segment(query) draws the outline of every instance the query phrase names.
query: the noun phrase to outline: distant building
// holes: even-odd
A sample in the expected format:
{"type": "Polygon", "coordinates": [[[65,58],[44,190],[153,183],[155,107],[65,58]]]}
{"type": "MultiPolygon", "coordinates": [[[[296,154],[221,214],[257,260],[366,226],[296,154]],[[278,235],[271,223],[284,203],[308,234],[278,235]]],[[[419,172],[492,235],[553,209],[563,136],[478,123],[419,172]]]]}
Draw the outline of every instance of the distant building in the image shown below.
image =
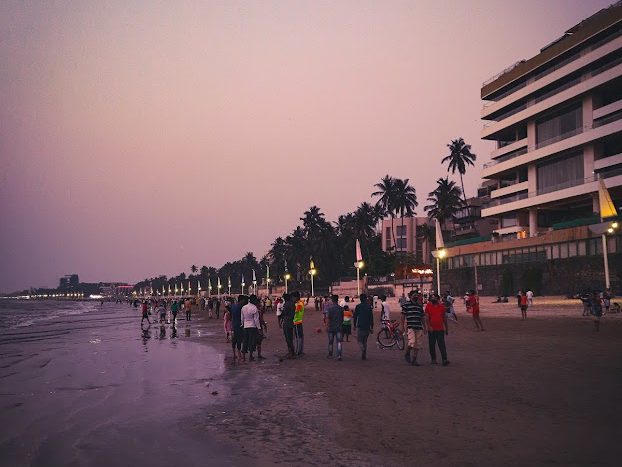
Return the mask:
{"type": "Polygon", "coordinates": [[[80,284],[79,277],[77,274],[72,274],[70,275],[66,275],[60,278],[59,284],[59,288],[61,289],[74,288],[78,286],[80,284]]]}
{"type": "Polygon", "coordinates": [[[391,251],[399,253],[406,253],[413,254],[421,263],[430,263],[432,246],[428,240],[422,236],[423,231],[420,226],[429,226],[429,219],[426,217],[404,217],[403,220],[399,218],[392,219],[386,218],[382,220],[382,249],[386,252],[391,251]]]}

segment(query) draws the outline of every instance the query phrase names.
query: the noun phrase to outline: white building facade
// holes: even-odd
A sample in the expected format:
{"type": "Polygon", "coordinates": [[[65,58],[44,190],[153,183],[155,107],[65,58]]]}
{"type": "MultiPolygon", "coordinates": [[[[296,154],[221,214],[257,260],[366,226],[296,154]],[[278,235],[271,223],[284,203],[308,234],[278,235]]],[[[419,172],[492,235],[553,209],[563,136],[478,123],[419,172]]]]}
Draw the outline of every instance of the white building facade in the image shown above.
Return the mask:
{"type": "Polygon", "coordinates": [[[482,178],[496,182],[496,188],[490,192],[491,201],[482,211],[482,216],[497,219],[496,234],[503,238],[523,238],[536,236],[566,222],[594,218],[598,213],[598,177],[603,178],[618,208],[622,197],[622,2],[618,2],[567,30],[562,37],[541,49],[540,53],[528,60],[522,60],[482,85],[481,96],[484,101],[481,117],[486,121],[481,138],[495,142],[495,148],[491,153],[491,161],[484,165],[482,178]]]}

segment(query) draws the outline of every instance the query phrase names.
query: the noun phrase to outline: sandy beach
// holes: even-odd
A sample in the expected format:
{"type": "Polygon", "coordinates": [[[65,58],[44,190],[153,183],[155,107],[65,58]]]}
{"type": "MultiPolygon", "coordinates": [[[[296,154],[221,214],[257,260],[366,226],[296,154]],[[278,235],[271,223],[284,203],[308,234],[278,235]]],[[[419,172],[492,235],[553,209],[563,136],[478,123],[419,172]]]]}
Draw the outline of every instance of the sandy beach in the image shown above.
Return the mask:
{"type": "Polygon", "coordinates": [[[423,349],[420,368],[407,365],[400,350],[382,350],[370,339],[368,361],[362,361],[354,336],[344,344],[343,362],[327,358],[326,335],[321,324],[321,313],[308,308],[305,319],[305,357],[284,361],[285,345],[274,315],[267,316],[269,338],[264,341],[265,362],[234,363],[222,330],[222,320],[207,319],[206,312],[195,311],[192,322],[179,320],[174,336],[171,325],[150,327],[147,335],[139,329],[140,314],[126,305],[76,305],[45,320],[1,331],[0,464],[15,466],[121,466],[182,464],[186,466],[287,465],[395,466],[410,465],[452,466],[543,465],[617,465],[622,449],[617,441],[622,433],[622,352],[619,344],[622,333],[622,319],[618,314],[604,317],[600,332],[594,332],[591,319],[581,317],[581,304],[556,298],[538,299],[527,321],[522,321],[514,304],[494,304],[482,297],[482,318],[487,331],[479,334],[459,303],[459,324],[452,323],[447,341],[450,366],[430,366],[427,349],[423,349]]]}
{"type": "Polygon", "coordinates": [[[354,338],[344,345],[344,361],[327,360],[326,332],[313,332],[321,326],[321,312],[307,311],[305,321],[305,356],[298,360],[279,360],[286,348],[273,316],[268,317],[269,337],[264,343],[266,362],[233,364],[228,354],[225,378],[232,388],[226,403],[205,412],[191,423],[198,428],[208,430],[258,465],[432,465],[616,465],[622,450],[617,440],[622,433],[622,352],[619,343],[622,333],[622,320],[617,314],[604,317],[600,333],[595,332],[590,318],[582,318],[580,303],[558,298],[537,301],[526,322],[514,304],[494,304],[482,297],[482,318],[487,331],[478,334],[469,316],[458,306],[459,324],[452,324],[447,341],[450,367],[431,366],[427,347],[422,351],[421,367],[409,367],[398,350],[381,350],[370,340],[369,361],[362,361],[354,338]]]}

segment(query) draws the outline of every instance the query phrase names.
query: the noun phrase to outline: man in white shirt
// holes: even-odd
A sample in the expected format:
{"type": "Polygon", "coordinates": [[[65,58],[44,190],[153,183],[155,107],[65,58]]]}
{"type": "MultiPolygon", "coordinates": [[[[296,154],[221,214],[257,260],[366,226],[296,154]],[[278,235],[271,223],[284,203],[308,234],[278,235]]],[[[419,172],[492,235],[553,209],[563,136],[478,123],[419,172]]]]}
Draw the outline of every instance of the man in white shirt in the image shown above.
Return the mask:
{"type": "Polygon", "coordinates": [[[533,299],[534,295],[533,291],[529,290],[526,293],[527,298],[528,306],[532,306],[533,304],[533,299]]]}
{"type": "Polygon", "coordinates": [[[387,323],[390,319],[390,312],[391,312],[389,304],[388,304],[386,295],[382,295],[380,296],[381,304],[381,321],[387,321],[387,323]]]}
{"type": "Polygon", "coordinates": [[[257,345],[258,334],[261,327],[258,305],[258,299],[255,295],[251,295],[249,299],[249,303],[243,306],[241,310],[241,317],[243,328],[242,362],[246,360],[246,353],[250,353],[249,361],[255,361],[253,354],[256,349],[257,345]]]}

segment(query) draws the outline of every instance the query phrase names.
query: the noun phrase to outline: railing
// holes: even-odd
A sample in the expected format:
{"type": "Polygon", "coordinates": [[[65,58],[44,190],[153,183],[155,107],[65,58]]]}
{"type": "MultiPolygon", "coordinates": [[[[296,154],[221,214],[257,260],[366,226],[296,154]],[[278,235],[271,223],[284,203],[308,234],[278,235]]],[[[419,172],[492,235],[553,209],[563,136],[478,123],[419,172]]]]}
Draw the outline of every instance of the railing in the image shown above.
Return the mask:
{"type": "Polygon", "coordinates": [[[487,207],[494,207],[523,199],[531,198],[561,190],[594,182],[598,180],[600,176],[605,179],[617,176],[622,175],[622,167],[621,167],[607,171],[603,171],[585,178],[571,180],[554,185],[538,189],[539,190],[517,194],[519,196],[515,196],[504,198],[498,198],[491,200],[487,207]]]}
{"type": "MultiPolygon", "coordinates": [[[[597,49],[607,43],[610,42],[622,34],[622,31],[619,30],[605,37],[588,47],[564,59],[555,65],[545,68],[533,76],[533,80],[534,82],[576,60],[587,53],[597,49]]],[[[510,71],[526,60],[520,60],[482,83],[482,87],[484,87],[510,71]]],[[[520,85],[513,86],[509,91],[507,91],[496,98],[499,100],[526,85],[526,80],[520,85]]],[[[496,102],[495,101],[491,103],[483,106],[486,107],[496,102]]]]}

